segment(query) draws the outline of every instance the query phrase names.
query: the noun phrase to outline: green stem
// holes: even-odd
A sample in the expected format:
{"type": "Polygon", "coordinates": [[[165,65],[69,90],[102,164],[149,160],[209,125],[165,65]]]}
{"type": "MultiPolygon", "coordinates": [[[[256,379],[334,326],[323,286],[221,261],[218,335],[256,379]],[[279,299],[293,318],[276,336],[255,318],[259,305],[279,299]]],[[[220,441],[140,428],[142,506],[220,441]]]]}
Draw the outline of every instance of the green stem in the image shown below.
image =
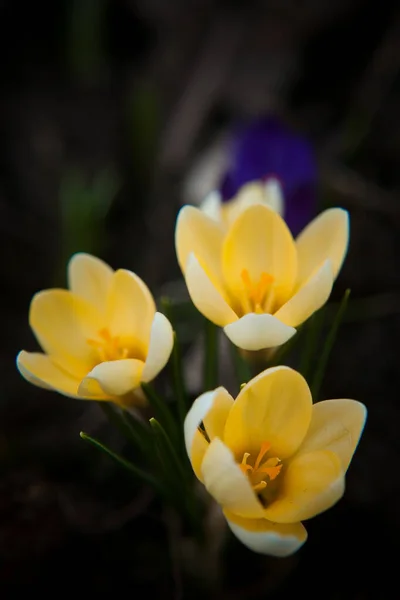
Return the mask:
{"type": "Polygon", "coordinates": [[[159,422],[155,418],[151,418],[149,422],[159,443],[159,447],[161,451],[163,459],[169,457],[169,461],[170,465],[167,467],[169,472],[176,474],[177,477],[173,477],[178,481],[188,481],[188,475],[184,468],[180,459],[170,438],[165,430],[159,422]]]}
{"type": "Polygon", "coordinates": [[[347,307],[348,301],[350,294],[350,289],[347,289],[345,292],[334,319],[321,352],[320,358],[312,381],[311,390],[314,401],[317,401],[330,354],[333,347],[342,318],[347,307]]]}
{"type": "Polygon", "coordinates": [[[191,468],[186,470],[167,434],[163,428],[156,419],[152,418],[150,424],[153,430],[157,449],[161,466],[165,479],[165,486],[168,490],[168,500],[187,520],[193,533],[198,540],[202,539],[202,525],[200,512],[197,499],[194,492],[193,485],[193,473],[191,468]]]}
{"type": "MultiPolygon", "coordinates": [[[[106,416],[108,420],[115,425],[125,438],[139,448],[144,453],[148,452],[150,438],[149,434],[150,432],[146,430],[144,424],[142,427],[138,422],[137,427],[122,414],[119,413],[117,408],[115,408],[108,402],[101,401],[97,403],[106,416]]],[[[132,417],[131,421],[133,421],[132,417]]]]}
{"type": "Polygon", "coordinates": [[[188,405],[186,389],[183,372],[182,357],[179,341],[175,331],[174,334],[174,344],[172,356],[172,360],[174,384],[176,400],[177,400],[178,412],[181,423],[183,423],[187,413],[188,405]]]}
{"type": "MultiPolygon", "coordinates": [[[[176,441],[177,437],[177,429],[175,421],[164,399],[159,396],[151,385],[147,383],[142,383],[141,385],[144,392],[155,413],[157,419],[162,423],[164,428],[168,431],[173,440],[176,441]]],[[[152,420],[150,419],[150,425],[152,420]]]]}
{"type": "MultiPolygon", "coordinates": [[[[187,413],[188,407],[188,400],[183,368],[181,347],[175,330],[174,333],[174,344],[172,352],[172,365],[174,389],[180,422],[183,423],[187,413]]],[[[160,301],[163,311],[173,326],[172,309],[172,305],[170,299],[164,296],[160,301]]]]}
{"type": "Polygon", "coordinates": [[[244,384],[245,384],[251,380],[253,376],[249,365],[246,361],[241,355],[237,347],[232,343],[230,345],[232,360],[237,382],[239,388],[244,384]]]}
{"type": "Polygon", "coordinates": [[[306,327],[305,340],[301,353],[300,365],[298,370],[303,375],[306,380],[311,376],[311,367],[318,343],[319,335],[321,331],[325,316],[325,306],[313,315],[305,326],[306,327]]]}
{"type": "Polygon", "coordinates": [[[205,323],[205,338],[204,361],[204,388],[206,391],[216,388],[218,381],[218,330],[216,325],[207,320],[205,323]]]}
{"type": "Polygon", "coordinates": [[[299,339],[303,332],[303,328],[304,327],[300,326],[295,334],[283,345],[276,349],[276,350],[273,354],[268,363],[268,367],[272,367],[284,364],[283,361],[287,357],[297,344],[299,339]]]}
{"type": "Polygon", "coordinates": [[[132,463],[114,452],[107,447],[96,439],[83,432],[80,432],[80,436],[83,440],[88,442],[98,450],[99,450],[111,458],[127,470],[150,485],[158,491],[162,491],[159,484],[157,480],[148,473],[137,467],[132,463]]]}

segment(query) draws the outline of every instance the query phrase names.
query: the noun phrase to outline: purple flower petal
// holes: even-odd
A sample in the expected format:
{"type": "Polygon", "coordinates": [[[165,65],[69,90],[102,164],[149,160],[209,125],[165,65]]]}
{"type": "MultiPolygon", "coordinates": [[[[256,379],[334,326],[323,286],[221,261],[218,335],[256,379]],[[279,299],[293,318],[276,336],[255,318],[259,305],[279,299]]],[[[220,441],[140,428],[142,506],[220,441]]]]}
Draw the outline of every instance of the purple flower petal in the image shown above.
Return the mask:
{"type": "Polygon", "coordinates": [[[222,180],[220,190],[224,201],[230,200],[245,183],[257,180],[266,180],[273,177],[279,180],[282,186],[285,203],[285,220],[295,236],[314,217],[316,210],[316,190],[317,168],[311,145],[305,138],[296,134],[275,117],[268,116],[239,127],[233,135],[228,161],[229,167],[222,180]]]}

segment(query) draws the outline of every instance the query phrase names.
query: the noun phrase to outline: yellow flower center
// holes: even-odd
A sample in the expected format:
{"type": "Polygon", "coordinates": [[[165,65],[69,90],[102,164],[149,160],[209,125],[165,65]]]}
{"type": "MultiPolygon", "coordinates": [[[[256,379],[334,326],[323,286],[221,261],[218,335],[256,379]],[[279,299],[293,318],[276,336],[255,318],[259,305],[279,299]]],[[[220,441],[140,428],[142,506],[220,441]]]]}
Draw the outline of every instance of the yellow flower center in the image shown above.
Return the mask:
{"type": "Polygon", "coordinates": [[[241,278],[244,285],[244,290],[243,305],[246,313],[253,312],[260,314],[269,312],[271,311],[275,296],[273,287],[274,281],[274,277],[267,273],[263,272],[258,282],[253,282],[250,277],[249,273],[247,269],[243,269],[241,273],[241,278]]]}
{"type": "Polygon", "coordinates": [[[247,462],[250,456],[250,453],[245,452],[241,463],[239,466],[243,473],[247,474],[254,491],[258,493],[266,488],[269,482],[273,481],[279,474],[282,468],[282,465],[280,459],[276,457],[270,457],[264,460],[266,454],[270,449],[272,445],[268,442],[263,442],[261,448],[253,466],[252,466],[247,462]]]}
{"type": "Polygon", "coordinates": [[[119,336],[112,336],[108,328],[102,328],[98,333],[99,339],[88,339],[87,343],[98,351],[100,362],[110,361],[124,359],[128,358],[130,353],[128,348],[121,345],[119,336]]]}

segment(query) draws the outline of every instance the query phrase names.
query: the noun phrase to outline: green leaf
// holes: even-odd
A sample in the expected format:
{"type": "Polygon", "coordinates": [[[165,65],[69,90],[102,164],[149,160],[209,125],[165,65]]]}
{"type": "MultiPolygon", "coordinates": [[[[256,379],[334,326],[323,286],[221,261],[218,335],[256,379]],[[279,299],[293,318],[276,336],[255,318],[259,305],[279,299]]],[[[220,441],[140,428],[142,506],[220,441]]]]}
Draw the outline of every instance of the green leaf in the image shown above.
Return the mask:
{"type": "Polygon", "coordinates": [[[157,418],[175,442],[179,439],[176,422],[164,398],[160,397],[149,383],[142,383],[141,386],[149,402],[152,407],[157,418]]]}
{"type": "Polygon", "coordinates": [[[151,433],[148,427],[144,423],[142,424],[137,420],[125,411],[121,413],[119,409],[106,402],[102,401],[97,404],[104,413],[109,421],[117,428],[128,441],[140,449],[143,454],[147,454],[151,447],[151,433]]]}
{"type": "Polygon", "coordinates": [[[325,373],[329,357],[335,341],[338,330],[344,314],[346,310],[350,294],[350,289],[347,289],[345,292],[336,314],[332,323],[324,344],[320,354],[320,357],[314,375],[311,386],[311,390],[314,401],[318,399],[321,386],[325,373]]]}
{"type": "Polygon", "coordinates": [[[298,370],[307,380],[311,375],[311,369],[316,351],[320,334],[323,324],[325,316],[325,306],[312,315],[312,316],[304,326],[304,331],[305,335],[303,337],[304,343],[301,349],[301,353],[300,364],[298,370]]]}
{"type": "Polygon", "coordinates": [[[166,474],[170,476],[170,479],[175,480],[181,487],[183,482],[187,482],[188,478],[188,475],[183,462],[180,458],[170,438],[165,430],[159,422],[155,418],[151,418],[149,422],[153,430],[154,435],[163,460],[166,471],[166,474]]]}
{"type": "Polygon", "coordinates": [[[268,367],[282,365],[284,361],[297,345],[303,333],[303,326],[299,326],[297,330],[296,334],[291,338],[284,344],[278,348],[276,350],[268,362],[268,367]]]}
{"type": "Polygon", "coordinates": [[[232,360],[237,382],[238,388],[252,379],[253,375],[250,367],[246,360],[244,359],[239,350],[233,343],[230,343],[230,347],[232,360]]]}
{"type": "Polygon", "coordinates": [[[204,390],[212,390],[217,386],[218,382],[218,329],[216,325],[210,321],[205,320],[205,333],[204,356],[204,390]]]}
{"type": "Polygon", "coordinates": [[[105,60],[104,35],[104,31],[106,23],[107,5],[106,0],[73,0],[67,5],[69,9],[67,17],[67,33],[66,48],[68,65],[72,74],[78,78],[87,81],[91,81],[96,80],[99,76],[105,60]]]}
{"type": "Polygon", "coordinates": [[[158,481],[150,474],[136,466],[131,462],[114,452],[102,443],[96,439],[83,432],[80,432],[80,437],[85,441],[89,443],[98,450],[110,457],[116,462],[131,473],[151,486],[158,491],[163,491],[158,481]]]}
{"type": "MultiPolygon", "coordinates": [[[[174,395],[176,399],[180,421],[182,423],[183,423],[187,413],[188,407],[188,399],[185,382],[183,369],[181,349],[179,340],[175,330],[174,332],[174,344],[171,358],[173,374],[173,379],[174,395]]],[[[172,316],[172,306],[169,298],[163,297],[160,302],[164,313],[173,326],[174,322],[172,316]]]]}

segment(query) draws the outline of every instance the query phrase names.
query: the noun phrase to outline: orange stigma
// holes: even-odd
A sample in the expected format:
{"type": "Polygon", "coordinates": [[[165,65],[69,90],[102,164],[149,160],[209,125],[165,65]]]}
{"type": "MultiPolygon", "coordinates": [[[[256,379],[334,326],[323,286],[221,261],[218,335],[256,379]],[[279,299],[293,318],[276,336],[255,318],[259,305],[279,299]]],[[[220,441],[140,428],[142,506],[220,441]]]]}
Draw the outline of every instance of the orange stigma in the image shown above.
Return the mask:
{"type": "Polygon", "coordinates": [[[88,339],[87,343],[98,351],[99,357],[101,362],[105,362],[115,360],[119,360],[127,358],[129,354],[128,348],[120,346],[120,341],[119,336],[112,336],[108,328],[103,328],[98,332],[99,340],[92,339],[88,339]]]}
{"type": "Polygon", "coordinates": [[[263,313],[268,311],[272,300],[272,290],[271,288],[274,281],[274,277],[267,273],[263,272],[258,282],[254,284],[251,279],[247,269],[243,269],[241,272],[241,278],[244,284],[246,295],[248,301],[247,312],[263,313]]]}
{"type": "Polygon", "coordinates": [[[247,463],[250,453],[244,453],[242,461],[239,465],[243,473],[248,476],[254,491],[258,492],[267,487],[268,483],[265,479],[265,475],[269,481],[273,481],[279,474],[282,468],[282,465],[280,459],[276,457],[272,457],[263,462],[265,455],[271,448],[271,444],[266,441],[262,443],[261,448],[253,466],[252,466],[247,463]]]}

